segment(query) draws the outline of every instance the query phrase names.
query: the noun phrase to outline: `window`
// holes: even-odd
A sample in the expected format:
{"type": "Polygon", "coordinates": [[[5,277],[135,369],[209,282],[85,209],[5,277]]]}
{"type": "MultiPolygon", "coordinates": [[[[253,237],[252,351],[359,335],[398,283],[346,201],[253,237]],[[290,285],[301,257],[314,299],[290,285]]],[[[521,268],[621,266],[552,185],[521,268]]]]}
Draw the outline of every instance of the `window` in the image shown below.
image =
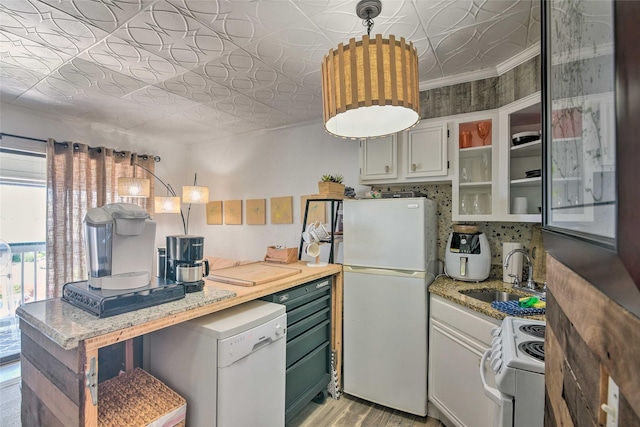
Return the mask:
{"type": "Polygon", "coordinates": [[[20,348],[20,340],[15,311],[20,304],[46,298],[46,272],[45,249],[46,225],[46,160],[42,143],[42,153],[30,152],[12,148],[0,148],[0,239],[5,243],[4,248],[9,248],[11,255],[11,261],[8,265],[0,267],[0,363],[11,361],[19,356],[20,348]]]}

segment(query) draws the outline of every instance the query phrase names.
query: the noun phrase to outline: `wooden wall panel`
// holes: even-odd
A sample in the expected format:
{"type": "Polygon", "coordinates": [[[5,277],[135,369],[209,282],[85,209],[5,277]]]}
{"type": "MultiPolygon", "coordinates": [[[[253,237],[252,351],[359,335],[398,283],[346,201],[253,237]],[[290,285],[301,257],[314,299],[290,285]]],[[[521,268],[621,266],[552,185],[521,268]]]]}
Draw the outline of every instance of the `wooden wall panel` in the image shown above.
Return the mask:
{"type": "Polygon", "coordinates": [[[74,372],[79,372],[81,364],[77,350],[66,350],[61,347],[50,339],[27,323],[21,320],[20,323],[20,329],[22,336],[26,335],[45,351],[53,356],[74,372]]]}
{"type": "MultiPolygon", "coordinates": [[[[564,360],[564,356],[560,345],[556,338],[553,330],[550,326],[549,318],[547,317],[547,324],[545,340],[545,392],[549,400],[545,406],[545,426],[553,426],[557,425],[565,427],[574,427],[566,402],[563,397],[564,360]]],[[[551,304],[547,304],[547,316],[550,310],[551,304]]]]}
{"type": "Polygon", "coordinates": [[[43,426],[59,423],[67,427],[79,426],[80,414],[80,410],[78,406],[61,391],[46,377],[25,358],[21,359],[21,375],[23,387],[27,387],[40,396],[40,402],[29,402],[30,405],[40,409],[40,417],[46,417],[46,422],[37,425],[43,426]],[[46,407],[46,410],[40,407],[40,405],[46,407]]]}
{"type": "Polygon", "coordinates": [[[54,416],[53,414],[24,381],[23,380],[21,387],[21,396],[22,400],[21,409],[21,425],[24,427],[40,427],[44,426],[51,427],[65,427],[63,423],[54,416]]]}
{"type": "Polygon", "coordinates": [[[22,335],[22,356],[23,362],[27,361],[72,401],[76,405],[80,405],[82,381],[78,373],[72,371],[58,360],[39,346],[26,335],[22,335]]]}
{"type": "MultiPolygon", "coordinates": [[[[547,320],[554,333],[566,364],[563,370],[565,381],[571,376],[576,377],[576,381],[580,386],[579,390],[572,390],[578,395],[572,396],[578,402],[590,413],[593,422],[597,422],[600,411],[600,401],[602,392],[600,388],[600,375],[593,375],[600,372],[600,363],[563,312],[558,306],[552,293],[548,292],[546,297],[550,307],[546,314],[547,320]]],[[[587,421],[582,420],[574,424],[581,426],[587,421]]],[[[575,422],[577,417],[572,416],[575,422]]]]}
{"type": "Polygon", "coordinates": [[[608,375],[620,386],[621,402],[620,416],[625,418],[619,425],[640,426],[640,336],[640,319],[619,305],[577,274],[549,255],[547,259],[548,291],[547,296],[547,335],[545,344],[546,362],[545,374],[546,390],[550,404],[545,410],[545,419],[549,421],[549,425],[564,425],[587,426],[602,423],[604,416],[599,408],[604,399],[608,375]]]}

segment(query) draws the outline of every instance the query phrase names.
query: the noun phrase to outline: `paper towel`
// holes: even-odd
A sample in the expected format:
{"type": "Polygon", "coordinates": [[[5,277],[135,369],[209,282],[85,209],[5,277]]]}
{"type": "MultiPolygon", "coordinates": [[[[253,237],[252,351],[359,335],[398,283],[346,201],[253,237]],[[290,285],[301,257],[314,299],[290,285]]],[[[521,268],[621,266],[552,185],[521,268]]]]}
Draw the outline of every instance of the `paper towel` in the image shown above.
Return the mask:
{"type": "Polygon", "coordinates": [[[523,255],[522,253],[514,253],[509,260],[509,267],[505,269],[504,264],[508,254],[515,249],[522,249],[523,247],[522,243],[510,242],[503,242],[502,246],[503,254],[503,282],[509,283],[513,283],[514,278],[509,276],[509,274],[513,274],[517,275],[519,282],[522,279],[523,255]]]}

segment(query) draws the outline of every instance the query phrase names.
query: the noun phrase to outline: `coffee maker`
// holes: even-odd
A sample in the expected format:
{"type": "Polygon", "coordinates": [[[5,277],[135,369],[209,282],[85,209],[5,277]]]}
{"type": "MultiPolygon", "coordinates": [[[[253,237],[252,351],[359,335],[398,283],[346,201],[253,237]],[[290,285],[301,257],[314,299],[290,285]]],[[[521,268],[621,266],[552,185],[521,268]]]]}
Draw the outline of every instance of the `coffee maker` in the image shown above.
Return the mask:
{"type": "Polygon", "coordinates": [[[486,236],[483,232],[478,232],[476,226],[461,226],[461,231],[455,231],[457,227],[454,226],[454,231],[449,235],[445,253],[445,271],[448,276],[457,280],[463,281],[476,282],[482,281],[488,278],[490,272],[491,260],[491,250],[486,236]]]}
{"type": "Polygon", "coordinates": [[[88,284],[92,289],[115,290],[134,289],[149,285],[151,281],[156,224],[144,209],[137,205],[129,203],[113,203],[102,207],[89,209],[84,218],[85,240],[85,248],[88,271],[88,284]]]}
{"type": "Polygon", "coordinates": [[[204,259],[203,253],[204,249],[203,237],[188,235],[175,235],[166,237],[166,279],[176,281],[183,284],[187,293],[203,290],[204,284],[203,278],[209,274],[209,265],[208,260],[204,259]]]}

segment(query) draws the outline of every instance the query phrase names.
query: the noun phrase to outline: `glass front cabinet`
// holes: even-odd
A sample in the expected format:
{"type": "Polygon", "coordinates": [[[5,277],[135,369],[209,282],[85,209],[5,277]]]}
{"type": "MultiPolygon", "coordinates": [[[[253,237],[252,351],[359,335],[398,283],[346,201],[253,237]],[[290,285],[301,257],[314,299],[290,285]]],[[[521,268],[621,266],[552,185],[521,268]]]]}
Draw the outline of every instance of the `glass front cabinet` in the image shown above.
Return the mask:
{"type": "Polygon", "coordinates": [[[495,196],[497,189],[496,181],[497,175],[494,165],[498,165],[497,132],[498,115],[494,113],[487,114],[483,112],[482,114],[472,114],[456,117],[452,142],[458,145],[456,160],[457,172],[452,179],[452,220],[457,221],[488,221],[493,220],[495,213],[495,196]]]}
{"type": "Polygon", "coordinates": [[[540,94],[536,93],[499,109],[478,113],[456,116],[452,142],[457,144],[455,160],[457,171],[452,180],[452,221],[461,221],[541,222],[542,206],[542,146],[540,134],[541,126],[541,111],[540,94]]]}

